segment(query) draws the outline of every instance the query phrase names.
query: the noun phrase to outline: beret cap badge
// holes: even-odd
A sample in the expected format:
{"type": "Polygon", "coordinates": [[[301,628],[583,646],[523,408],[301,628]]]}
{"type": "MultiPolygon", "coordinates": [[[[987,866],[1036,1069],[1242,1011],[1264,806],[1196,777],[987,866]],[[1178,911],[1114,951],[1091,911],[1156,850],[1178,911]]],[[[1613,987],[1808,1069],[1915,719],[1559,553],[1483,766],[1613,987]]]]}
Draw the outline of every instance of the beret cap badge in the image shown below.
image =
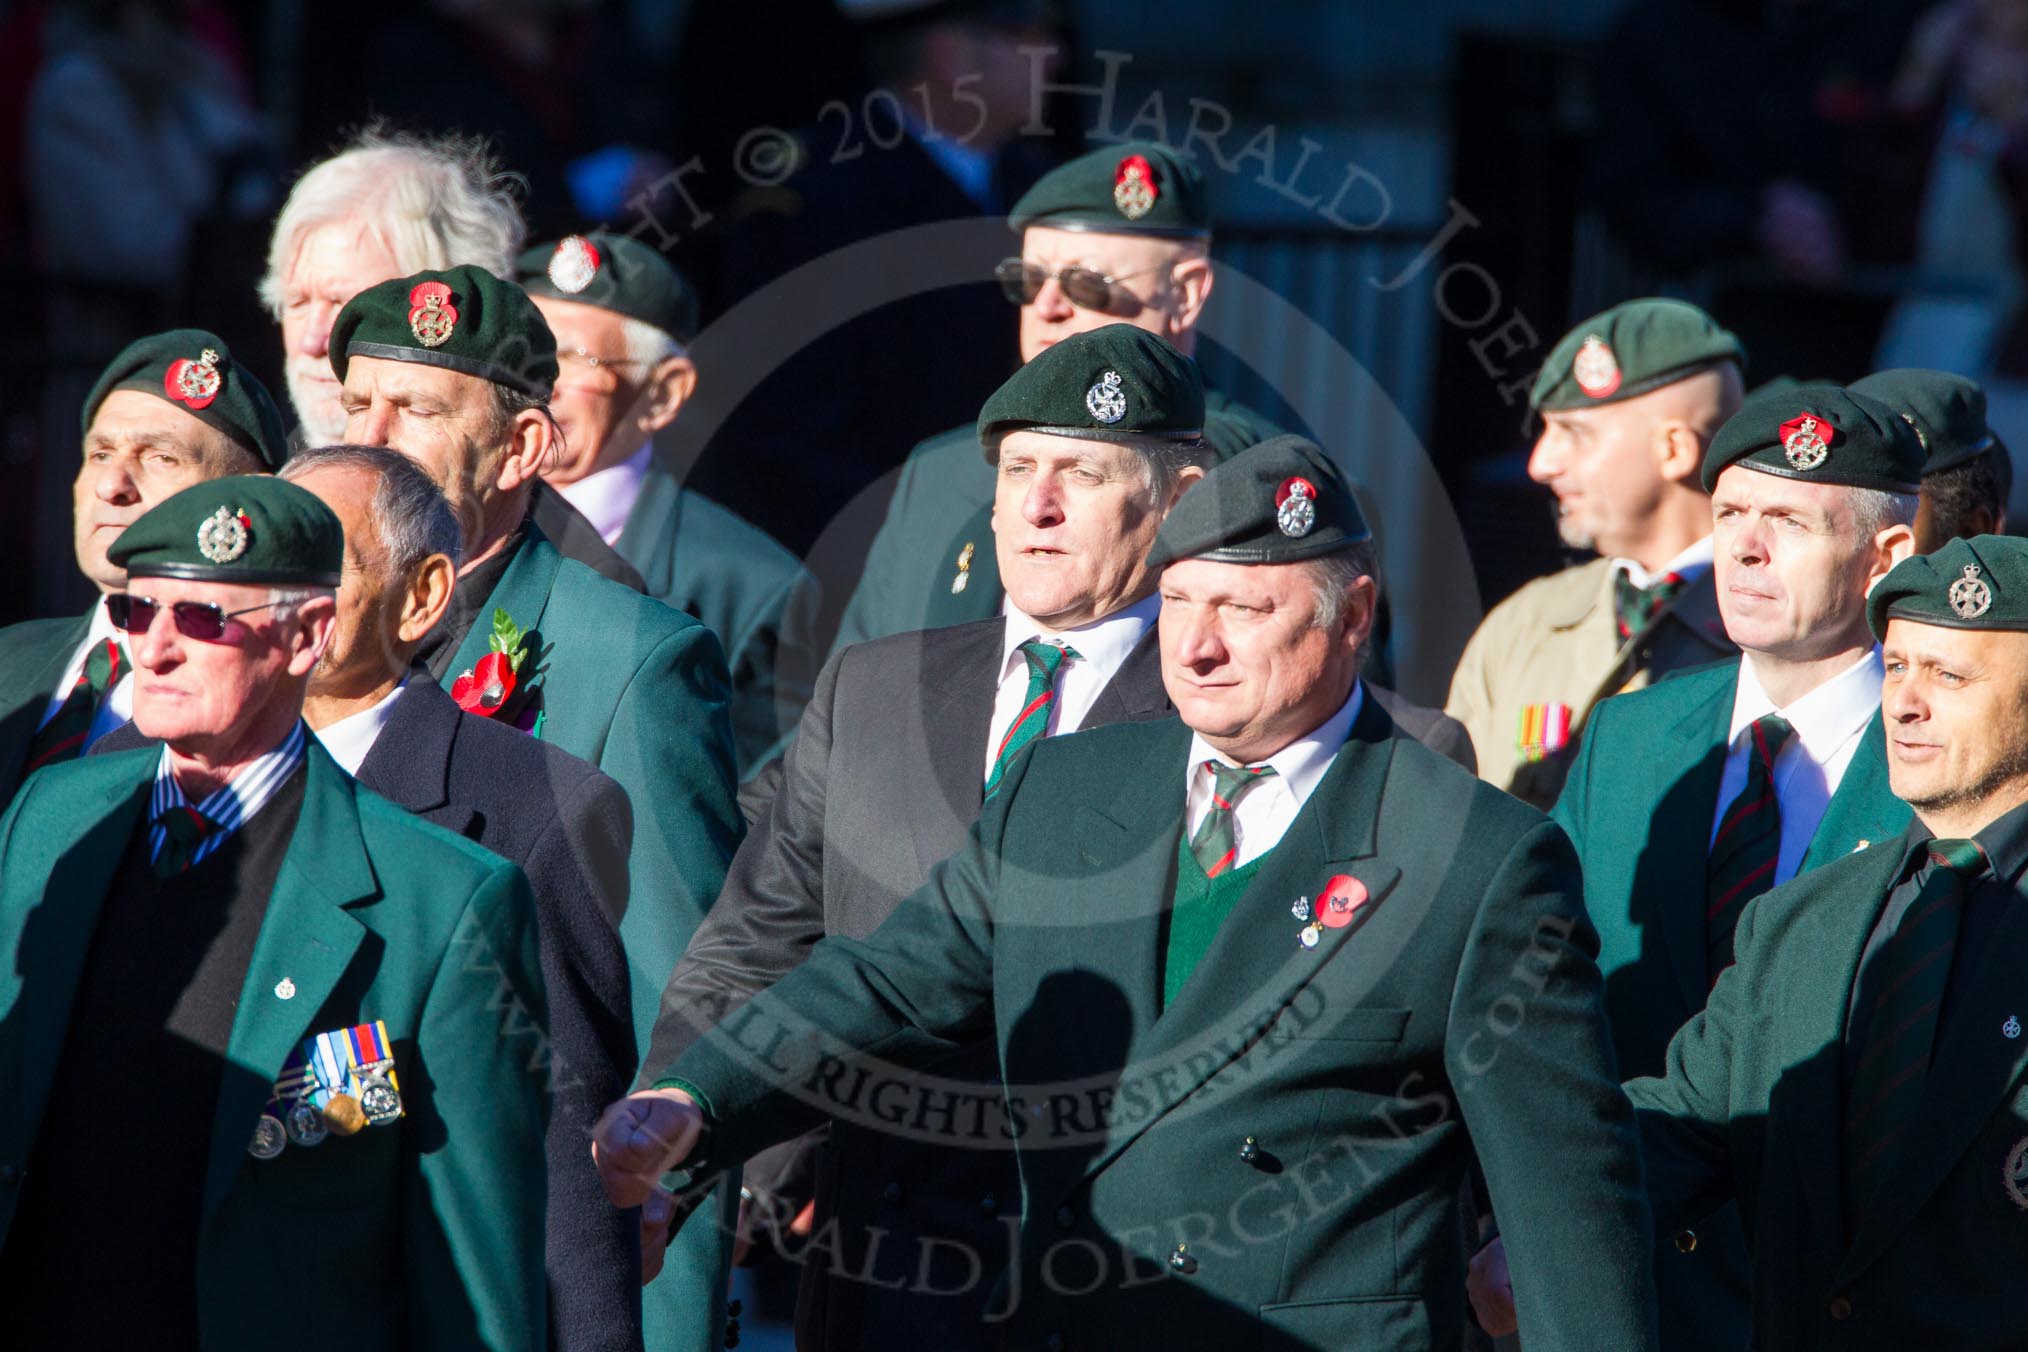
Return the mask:
{"type": "Polygon", "coordinates": [[[423,282],[414,287],[409,294],[409,327],[416,338],[425,348],[436,348],[447,342],[454,332],[459,313],[452,303],[453,293],[450,287],[440,282],[423,282]]]}
{"type": "Polygon", "coordinates": [[[1292,477],[1282,484],[1276,496],[1277,503],[1276,524],[1281,533],[1292,538],[1300,538],[1309,534],[1315,526],[1317,489],[1308,480],[1300,477],[1292,477]]]}
{"type": "Polygon", "coordinates": [[[1781,425],[1779,432],[1785,459],[1792,468],[1801,472],[1808,472],[1822,466],[1828,458],[1831,439],[1837,435],[1838,429],[1828,421],[1806,413],[1781,425]]]}
{"type": "Polygon", "coordinates": [[[1086,407],[1095,420],[1109,426],[1122,420],[1127,414],[1127,402],[1122,386],[1122,380],[1117,371],[1108,370],[1088,389],[1085,399],[1086,407]]]}
{"type": "Polygon", "coordinates": [[[215,564],[231,563],[244,555],[250,542],[250,522],[244,513],[232,508],[221,507],[199,525],[196,536],[198,550],[205,559],[215,564]]]}
{"type": "Polygon", "coordinates": [[[222,376],[218,366],[219,355],[216,349],[203,348],[197,360],[179,359],[170,363],[164,375],[165,392],[171,400],[182,403],[194,409],[203,409],[211,404],[222,388],[222,376]]]}
{"type": "Polygon", "coordinates": [[[598,275],[601,259],[597,247],[583,235],[570,235],[559,241],[547,266],[547,278],[560,291],[573,295],[583,292],[598,275]]]}
{"type": "Polygon", "coordinates": [[[1979,575],[1980,569],[1975,565],[1965,565],[1959,578],[1949,586],[1947,598],[1952,611],[1961,618],[1969,620],[1980,618],[1990,609],[1993,599],[1991,588],[1979,575]]]}
{"type": "Polygon", "coordinates": [[[1586,336],[1572,362],[1572,377],[1585,394],[1594,399],[1607,398],[1618,390],[1622,381],[1622,373],[1613,350],[1597,333],[1586,336]]]}
{"type": "Polygon", "coordinates": [[[1121,158],[1116,169],[1113,201],[1120,214],[1129,220],[1138,220],[1152,210],[1160,195],[1151,163],[1143,155],[1133,154],[1121,158]]]}

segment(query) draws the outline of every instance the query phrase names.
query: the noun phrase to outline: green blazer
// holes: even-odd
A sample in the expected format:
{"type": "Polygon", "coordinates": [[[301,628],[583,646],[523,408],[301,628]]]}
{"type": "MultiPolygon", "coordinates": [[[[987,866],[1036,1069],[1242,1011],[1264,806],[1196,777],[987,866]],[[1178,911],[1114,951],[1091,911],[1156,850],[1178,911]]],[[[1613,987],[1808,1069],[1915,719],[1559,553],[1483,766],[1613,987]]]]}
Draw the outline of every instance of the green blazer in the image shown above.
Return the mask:
{"type": "Polygon", "coordinates": [[[963,848],[867,939],[824,938],[806,963],[685,1052],[670,1073],[698,1089],[715,1133],[702,1165],[739,1159],[806,1126],[827,1108],[890,1131],[930,1130],[1014,1144],[1025,1193],[1017,1259],[994,1298],[1011,1348],[1454,1348],[1463,1334],[1461,1187],[1475,1156],[1507,1228],[1525,1345],[1533,1352],[1654,1347],[1647,1223],[1630,1113],[1615,1082],[1589,925],[1566,841],[1543,817],[1398,733],[1370,700],[1345,746],[1172,1003],[1161,1009],[1163,928],[1180,838],[1190,731],[1176,720],[1112,726],[1040,742],[1018,761],[963,848]],[[997,1039],[1006,1107],[913,1118],[882,1092],[881,1063],[913,1065],[988,1032],[997,1039]],[[1352,921],[1304,947],[1292,905],[1339,874],[1357,880],[1368,900],[1352,921]],[[860,1080],[821,1052],[871,1052],[860,1080]]]}
{"type": "Polygon", "coordinates": [[[732,692],[730,710],[740,773],[748,774],[772,746],[793,730],[810,695],[815,666],[808,644],[815,585],[796,557],[765,533],[722,505],[686,487],[658,460],[652,460],[615,548],[642,573],[648,595],[701,621],[719,637],[729,665],[732,692]]]}
{"type": "MultiPolygon", "coordinates": [[[[1740,658],[1688,669],[1645,689],[1609,698],[1597,706],[1552,815],[1576,846],[1583,869],[1585,902],[1600,936],[1600,958],[1619,1069],[1627,1077],[1658,1073],[1671,1037],[1703,1007],[1706,998],[1705,885],[1710,828],[1717,802],[1740,658]]],[[[1666,1241],[1655,1255],[1665,1343],[1681,1348],[1742,1347],[1746,1332],[1749,1264],[1738,1220],[1728,1211],[1698,1226],[1694,1251],[1666,1241]]],[[[1884,728],[1877,717],[1866,730],[1798,868],[1799,875],[1850,853],[1861,843],[1899,836],[1911,813],[1887,788],[1884,728]]]]}
{"type": "Polygon", "coordinates": [[[4,806],[20,784],[28,747],[71,656],[87,635],[92,616],[90,612],[78,618],[34,620],[0,628],[0,808],[4,806]]]}
{"type": "Polygon", "coordinates": [[[2028,1269],[2028,1168],[2028,1038],[2019,1037],[2023,972],[2028,970],[2028,896],[2010,906],[1938,1043],[1924,1112],[1885,1171],[1883,1199],[1849,1245],[1845,1243],[1841,1178],[1844,1037],[1849,997],[1863,950],[1905,856],[1899,833],[1771,891],[1749,905],[1737,928],[1737,964],[1719,980],[1704,1011],[1676,1036],[1667,1053],[1666,1077],[1633,1081],[1657,1219],[1664,1228],[1685,1224],[1724,1199],[1736,1199],[1752,1240],[1754,1346],[1767,1352],[1833,1349],[1992,1351],[2022,1348],[2028,1329],[2021,1302],[2021,1274],[2028,1269]]]}
{"type": "MultiPolygon", "coordinates": [[[[696,620],[562,557],[534,523],[442,678],[446,689],[485,654],[495,606],[535,636],[519,679],[534,683],[531,707],[540,714],[539,736],[611,775],[629,795],[636,821],[628,864],[631,901],[618,929],[628,960],[636,1046],[648,1047],[662,988],[719,891],[745,825],[738,809],[725,660],[715,634],[696,620]]],[[[716,1213],[706,1211],[683,1229],[643,1307],[650,1352],[702,1352],[717,1348],[730,1251],[724,1219],[735,1202],[736,1182],[721,1190],[716,1213]]]]}
{"type": "MultiPolygon", "coordinates": [[[[363,790],[311,738],[302,811],[266,910],[231,1034],[196,1236],[200,1322],[207,1349],[269,1349],[279,1330],[302,1327],[307,1290],[372,1293],[345,1303],[346,1339],[370,1347],[537,1349],[545,1347],[543,1085],[526,1067],[547,1039],[533,902],[519,869],[363,790]],[[308,1035],[375,1019],[386,1021],[407,1114],[399,1123],[259,1163],[246,1150],[254,1125],[289,1054],[308,1035]],[[284,977],[295,994],[277,998],[284,977]]],[[[17,1166],[27,1159],[65,1037],[72,997],[114,869],[145,815],[160,752],[153,747],[50,766],[29,779],[0,823],[0,1083],[0,1161],[17,1166]]],[[[19,1193],[0,1188],[0,1240],[11,1222],[19,1193]]],[[[123,1165],[146,1173],[145,1147],[123,1165]]]]}

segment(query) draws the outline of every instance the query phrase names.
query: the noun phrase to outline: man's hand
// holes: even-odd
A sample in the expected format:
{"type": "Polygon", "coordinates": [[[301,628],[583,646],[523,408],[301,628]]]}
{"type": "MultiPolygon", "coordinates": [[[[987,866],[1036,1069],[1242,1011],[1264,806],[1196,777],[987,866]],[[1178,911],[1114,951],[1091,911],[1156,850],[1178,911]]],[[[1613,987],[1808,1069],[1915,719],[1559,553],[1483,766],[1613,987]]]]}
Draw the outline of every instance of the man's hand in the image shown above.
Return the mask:
{"type": "Polygon", "coordinates": [[[1518,1325],[1503,1242],[1497,1237],[1470,1259],[1467,1287],[1468,1295],[1483,1331],[1494,1338],[1516,1333],[1518,1325]]]}
{"type": "Polygon", "coordinates": [[[703,1115],[689,1095],[677,1089],[655,1089],[634,1093],[608,1107],[593,1131],[592,1155],[610,1201],[620,1208],[640,1206],[659,1190],[662,1175],[682,1164],[695,1147],[703,1129],[703,1115]]]}

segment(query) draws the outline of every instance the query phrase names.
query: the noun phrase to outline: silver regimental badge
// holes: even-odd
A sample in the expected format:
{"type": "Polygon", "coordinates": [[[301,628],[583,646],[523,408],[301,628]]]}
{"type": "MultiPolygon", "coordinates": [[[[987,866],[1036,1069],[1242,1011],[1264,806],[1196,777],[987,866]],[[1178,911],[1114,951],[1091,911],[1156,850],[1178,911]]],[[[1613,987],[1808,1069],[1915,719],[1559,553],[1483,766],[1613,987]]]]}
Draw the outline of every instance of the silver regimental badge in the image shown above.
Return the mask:
{"type": "Polygon", "coordinates": [[[1820,426],[1816,419],[1804,416],[1783,440],[1784,455],[1791,467],[1799,471],[1809,471],[1821,466],[1827,458],[1829,450],[1828,443],[1820,432],[1820,426]]]}
{"type": "Polygon", "coordinates": [[[1948,591],[1948,602],[1952,610],[1958,617],[1968,620],[1980,618],[1989,610],[1993,600],[1990,586],[1978,575],[1980,571],[1976,565],[1965,565],[1960,578],[1952,583],[1948,591]]]}
{"type": "Polygon", "coordinates": [[[257,1121],[248,1149],[249,1154],[262,1161],[271,1160],[282,1154],[288,1143],[287,1133],[282,1121],[270,1113],[263,1112],[257,1121]]]}
{"type": "Polygon", "coordinates": [[[1307,485],[1299,481],[1290,488],[1289,494],[1277,509],[1276,519],[1278,527],[1284,535],[1296,538],[1304,537],[1313,529],[1315,522],[1315,504],[1307,489],[1307,485]]]}
{"type": "Polygon", "coordinates": [[[596,277],[600,264],[600,257],[595,246],[582,235],[570,235],[558,243],[547,268],[548,278],[559,290],[572,295],[582,292],[596,277]]]}
{"type": "Polygon", "coordinates": [[[2022,1025],[2018,1017],[2010,1014],[2002,1027],[2003,1036],[2010,1040],[2018,1039],[2022,1032],[2022,1025]]]}
{"type": "Polygon", "coordinates": [[[1312,918],[1312,910],[1309,898],[1300,896],[1292,905],[1291,909],[1292,913],[1297,920],[1307,922],[1312,918]]]}
{"type": "Polygon", "coordinates": [[[375,1075],[361,1081],[359,1103],[368,1123],[378,1126],[396,1120],[402,1115],[402,1104],[398,1093],[385,1078],[375,1075]]]}
{"type": "Polygon", "coordinates": [[[1572,375],[1582,391],[1594,399],[1603,398],[1617,391],[1621,383],[1621,372],[1614,353],[1601,337],[1593,333],[1585,338],[1572,362],[1572,375]]]}
{"type": "Polygon", "coordinates": [[[1089,412],[1100,424],[1111,425],[1119,422],[1127,414],[1127,403],[1119,373],[1109,370],[1104,372],[1099,381],[1088,390],[1085,401],[1089,412]]]}
{"type": "Polygon", "coordinates": [[[200,524],[196,538],[199,551],[206,560],[220,564],[235,561],[245,553],[249,542],[247,524],[243,516],[234,509],[222,507],[200,524]]]}
{"type": "Polygon", "coordinates": [[[294,1144],[307,1147],[320,1144],[328,1137],[328,1129],[319,1110],[306,1099],[300,1099],[287,1110],[286,1127],[289,1140],[294,1144]]]}
{"type": "Polygon", "coordinates": [[[2028,1211],[2028,1136],[2015,1143],[2006,1158],[2003,1170],[2003,1185],[2008,1198],[2018,1207],[2028,1211]]]}
{"type": "Polygon", "coordinates": [[[184,364],[176,375],[179,392],[186,401],[209,400],[219,392],[221,377],[217,365],[219,357],[215,349],[205,348],[196,362],[184,364]]]}

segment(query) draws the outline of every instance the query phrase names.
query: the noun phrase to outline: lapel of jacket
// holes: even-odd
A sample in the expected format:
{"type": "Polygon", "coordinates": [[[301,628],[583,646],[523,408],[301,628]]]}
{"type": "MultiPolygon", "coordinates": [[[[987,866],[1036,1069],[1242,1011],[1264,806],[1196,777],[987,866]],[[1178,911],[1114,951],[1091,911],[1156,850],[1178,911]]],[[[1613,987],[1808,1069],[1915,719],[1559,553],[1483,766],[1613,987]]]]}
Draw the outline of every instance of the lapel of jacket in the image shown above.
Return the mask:
{"type": "Polygon", "coordinates": [[[1699,647],[1709,650],[1713,657],[1732,653],[1737,650],[1726,634],[1716,599],[1715,570],[1709,569],[1677,595],[1656,619],[1656,627],[1665,624],[1694,636],[1699,647]]]}
{"type": "Polygon", "coordinates": [[[652,596],[668,595],[673,579],[673,556],[682,487],[653,453],[615,548],[641,572],[652,596]]]}
{"type": "Polygon", "coordinates": [[[1152,623],[1088,710],[1078,729],[1099,727],[1114,723],[1143,721],[1173,712],[1162,678],[1158,629],[1152,623]]]}
{"type": "Polygon", "coordinates": [[[2028,1068],[2028,1039],[2006,1037],[2001,1028],[2023,1011],[2022,973],[2028,970],[2028,898],[2016,891],[1987,949],[1969,973],[1969,984],[1943,1030],[1922,1101],[1883,1177],[1878,1194],[1839,1270],[1840,1284],[1864,1270],[1905,1227],[1962,1157],[2004,1096],[2028,1068]]]}
{"type": "MultiPolygon", "coordinates": [[[[1004,637],[1004,624],[994,620],[923,633],[921,677],[923,734],[933,784],[923,786],[933,796],[933,813],[952,812],[963,817],[962,826],[968,829],[982,805],[986,750],[1004,637]]],[[[916,830],[911,832],[924,873],[951,853],[944,831],[916,830]]]]}
{"type": "Polygon", "coordinates": [[[275,883],[245,978],[227,1049],[227,1067],[215,1113],[203,1211],[208,1217],[248,1158],[245,1144],[286,1057],[307,1035],[327,1030],[314,1026],[365,936],[365,927],[344,907],[381,891],[364,847],[353,783],[312,737],[307,751],[306,782],[300,815],[275,883]],[[282,1001],[272,991],[276,971],[294,983],[295,996],[282,1001]]]}
{"type": "Polygon", "coordinates": [[[1651,815],[1632,813],[1646,839],[1630,842],[1639,852],[1637,887],[1647,883],[1659,887],[1655,918],[1662,930],[1661,941],[1680,986],[1687,1014],[1703,1008],[1710,988],[1706,969],[1705,892],[1711,831],[1727,750],[1727,736],[1737,680],[1736,663],[1730,679],[1713,682],[1714,689],[1670,729],[1665,745],[1644,750],[1655,777],[1655,788],[1646,800],[1655,806],[1651,815]]]}
{"type": "Polygon", "coordinates": [[[1004,593],[997,565],[990,501],[961,526],[933,565],[937,571],[931,579],[923,626],[931,629],[995,615],[1004,593]],[[967,545],[972,549],[969,565],[963,574],[967,580],[963,590],[952,591],[953,581],[961,574],[957,563],[967,545]]]}
{"type": "Polygon", "coordinates": [[[1876,714],[1867,726],[1796,872],[1800,873],[1850,853],[1863,842],[1899,837],[1912,813],[1906,804],[1893,796],[1887,778],[1883,720],[1876,714]]]}
{"type": "MultiPolygon", "coordinates": [[[[1393,752],[1392,723],[1369,697],[1333,764],[1274,849],[1170,1006],[1156,1018],[1138,1024],[1122,1079],[1133,1077],[1153,1087],[1153,1110],[1137,1124],[1118,1129],[1085,1171],[1098,1172],[1226,1065],[1250,1050],[1274,1018],[1364,925],[1401,877],[1399,868],[1376,856],[1376,825],[1393,752]],[[1318,946],[1305,950],[1296,939],[1300,927],[1289,909],[1297,897],[1317,898],[1326,879],[1342,872],[1362,882],[1369,898],[1351,925],[1321,929],[1318,946]],[[1162,1076],[1150,1072],[1169,1066],[1181,1072],[1162,1076]]],[[[1150,892],[1121,890],[1124,896],[1165,896],[1180,834],[1178,805],[1184,801],[1186,768],[1179,752],[1170,771],[1159,776],[1162,799],[1121,805],[1142,811],[1153,809],[1169,826],[1157,878],[1150,860],[1150,892]]],[[[1118,958],[1139,963],[1133,982],[1121,981],[1139,1009],[1154,1010],[1161,977],[1158,951],[1160,907],[1151,908],[1144,942],[1118,958]]]]}
{"type": "Polygon", "coordinates": [[[88,611],[73,623],[48,629],[45,641],[18,653],[18,661],[0,662],[0,689],[18,690],[24,698],[0,717],[0,795],[18,780],[29,745],[68,662],[89,630],[93,612],[88,611]]]}
{"type": "Polygon", "coordinates": [[[531,519],[526,523],[524,537],[492,593],[478,613],[439,684],[448,692],[459,675],[472,670],[488,651],[495,609],[504,609],[527,636],[530,655],[517,675],[522,686],[539,679],[547,660],[541,626],[563,558],[531,519]]]}
{"type": "Polygon", "coordinates": [[[472,816],[470,806],[451,803],[450,772],[455,739],[464,713],[419,667],[415,667],[373,746],[361,762],[356,778],[362,785],[410,812],[464,835],[472,816]]]}

